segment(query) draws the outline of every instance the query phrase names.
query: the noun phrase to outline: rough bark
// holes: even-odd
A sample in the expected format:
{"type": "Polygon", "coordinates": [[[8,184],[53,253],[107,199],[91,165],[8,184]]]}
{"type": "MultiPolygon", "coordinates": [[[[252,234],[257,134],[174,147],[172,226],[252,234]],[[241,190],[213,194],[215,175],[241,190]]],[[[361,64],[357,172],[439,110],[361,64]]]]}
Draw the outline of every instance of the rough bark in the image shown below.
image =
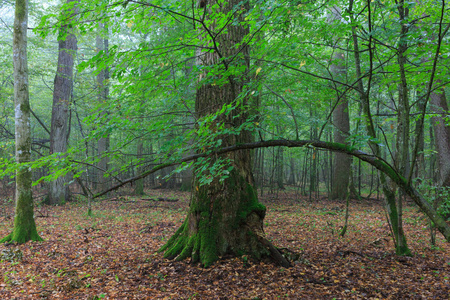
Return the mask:
{"type": "MultiPolygon", "coordinates": [[[[351,158],[349,155],[342,153],[335,153],[335,157],[333,161],[333,174],[331,194],[331,199],[346,199],[350,180],[351,162],[351,158]]],[[[342,97],[339,104],[338,104],[333,112],[334,135],[334,142],[345,144],[350,128],[349,121],[348,102],[346,97],[342,97]]]]}
{"type": "Polygon", "coordinates": [[[442,89],[437,92],[432,93],[430,97],[431,110],[437,115],[432,118],[433,129],[434,129],[436,139],[435,140],[439,163],[439,185],[443,187],[450,187],[450,125],[446,122],[445,118],[449,113],[449,111],[444,89],[442,89]]]}
{"type": "MultiPolygon", "coordinates": [[[[270,256],[279,263],[285,266],[289,266],[288,262],[265,237],[263,229],[263,221],[266,209],[258,200],[251,168],[251,152],[247,149],[237,151],[216,156],[220,159],[230,159],[233,167],[228,177],[221,182],[215,177],[211,183],[204,185],[200,184],[200,176],[208,176],[197,172],[194,183],[193,194],[188,214],[183,224],[161,250],[167,258],[181,260],[190,257],[192,262],[200,262],[203,266],[208,266],[221,257],[227,254],[238,256],[246,254],[258,259],[265,256],[270,256]]],[[[214,51],[198,54],[198,65],[209,66],[215,65],[225,70],[237,63],[248,68],[249,64],[247,47],[237,46],[248,33],[248,27],[230,21],[220,35],[216,37],[215,44],[218,48],[214,51]]],[[[218,112],[225,105],[234,105],[243,88],[245,77],[229,76],[224,84],[203,83],[198,89],[196,96],[196,114],[199,119],[218,112]]],[[[231,113],[221,114],[210,124],[200,126],[209,126],[213,131],[216,126],[223,125],[229,128],[238,128],[248,118],[245,109],[247,99],[240,99],[240,102],[231,113]]],[[[223,146],[229,146],[241,143],[249,143],[252,138],[249,132],[244,131],[237,135],[224,135],[220,137],[223,146]]],[[[233,18],[243,21],[239,10],[232,11],[238,7],[248,8],[248,2],[243,3],[238,0],[234,0],[221,4],[218,9],[222,13],[232,12],[233,18]]],[[[207,5],[214,5],[217,1],[210,1],[207,5]]]]}
{"type": "MultiPolygon", "coordinates": [[[[28,0],[16,0],[15,9],[13,48],[14,78],[14,95],[15,117],[15,150],[16,162],[19,164],[25,164],[30,162],[31,158],[31,142],[30,111],[28,81],[27,52],[28,0]]],[[[32,182],[32,175],[31,170],[28,166],[23,166],[16,171],[16,201],[14,225],[12,233],[0,240],[0,242],[10,242],[24,243],[30,240],[38,241],[42,240],[37,232],[34,217],[34,209],[31,186],[32,182]]]]}
{"type": "MultiPolygon", "coordinates": [[[[347,197],[351,172],[351,156],[344,153],[335,153],[335,157],[333,161],[332,174],[333,174],[330,199],[346,199],[347,197]]],[[[332,116],[334,128],[333,133],[333,140],[337,143],[346,143],[346,139],[350,131],[349,112],[347,97],[338,92],[340,87],[336,87],[338,97],[337,101],[338,101],[333,111],[332,116]]],[[[331,66],[331,72],[334,77],[343,80],[347,72],[344,59],[345,57],[344,52],[336,50],[333,56],[333,63],[331,66]]],[[[331,9],[331,13],[329,17],[329,23],[341,20],[341,13],[339,8],[335,6],[331,9]]]]}
{"type": "MultiPolygon", "coordinates": [[[[54,82],[54,86],[52,112],[50,142],[50,153],[66,153],[69,135],[68,124],[69,110],[73,85],[73,73],[74,59],[77,49],[77,39],[68,25],[71,19],[76,12],[76,8],[70,7],[67,11],[63,11],[62,15],[63,19],[68,18],[68,21],[59,29],[59,39],[58,65],[54,82]]],[[[69,200],[69,187],[67,184],[67,176],[62,176],[50,183],[49,200],[49,204],[53,205],[60,204],[69,200]]],[[[77,2],[77,0],[67,0],[68,4],[72,2],[77,2]]]]}

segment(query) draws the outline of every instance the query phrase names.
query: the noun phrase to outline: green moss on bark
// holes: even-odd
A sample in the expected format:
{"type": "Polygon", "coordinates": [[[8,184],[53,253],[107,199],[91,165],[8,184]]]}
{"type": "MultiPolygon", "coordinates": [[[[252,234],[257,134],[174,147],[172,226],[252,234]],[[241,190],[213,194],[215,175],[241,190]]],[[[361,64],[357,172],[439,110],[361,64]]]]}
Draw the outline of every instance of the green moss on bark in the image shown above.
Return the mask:
{"type": "Polygon", "coordinates": [[[257,197],[257,195],[254,189],[250,184],[246,183],[246,193],[241,197],[244,199],[241,199],[240,204],[239,210],[238,210],[240,221],[244,221],[247,219],[248,215],[254,212],[258,214],[263,220],[264,216],[265,218],[266,208],[264,205],[260,203],[257,197]]]}
{"type": "Polygon", "coordinates": [[[240,255],[249,255],[257,259],[269,254],[265,246],[260,243],[257,234],[253,233],[249,224],[260,224],[262,229],[262,223],[266,210],[265,206],[258,202],[257,194],[250,183],[234,169],[227,180],[221,185],[215,184],[199,187],[196,191],[190,205],[190,210],[183,224],[160,250],[164,252],[164,257],[169,259],[182,260],[190,257],[193,263],[200,263],[207,268],[225,254],[240,255]]]}
{"type": "Polygon", "coordinates": [[[17,192],[17,196],[15,212],[14,228],[11,234],[0,240],[0,243],[9,242],[24,243],[31,240],[34,241],[42,241],[43,239],[38,235],[34,218],[34,208],[31,189],[31,172],[26,168],[21,168],[17,173],[16,177],[17,187],[16,185],[17,192]]]}

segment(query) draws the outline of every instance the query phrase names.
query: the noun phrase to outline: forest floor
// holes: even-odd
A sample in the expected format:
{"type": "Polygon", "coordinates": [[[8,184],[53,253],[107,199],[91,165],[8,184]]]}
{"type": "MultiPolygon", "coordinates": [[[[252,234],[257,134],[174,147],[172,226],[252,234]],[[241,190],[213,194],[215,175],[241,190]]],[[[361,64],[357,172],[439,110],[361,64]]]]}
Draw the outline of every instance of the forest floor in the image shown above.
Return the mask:
{"type": "MultiPolygon", "coordinates": [[[[265,224],[265,232],[278,248],[286,248],[301,255],[291,268],[282,268],[267,262],[255,262],[247,257],[223,259],[206,269],[187,261],[177,262],[166,260],[157,251],[182,223],[187,211],[189,193],[150,189],[144,197],[125,196],[106,199],[93,204],[93,216],[87,216],[86,203],[78,202],[56,207],[41,206],[36,208],[36,220],[39,232],[45,242],[32,242],[21,245],[0,245],[0,299],[450,299],[450,244],[444,242],[442,235],[437,235],[436,247],[430,247],[430,234],[427,221],[413,204],[406,205],[404,216],[405,229],[413,257],[397,257],[394,252],[389,228],[381,202],[374,200],[351,200],[349,226],[345,237],[338,236],[344,222],[345,202],[329,201],[324,198],[311,201],[287,192],[264,196],[260,199],[268,208],[265,224]],[[165,198],[161,202],[150,199],[165,198]]],[[[12,228],[13,204],[0,203],[0,236],[6,236],[12,228]]]]}

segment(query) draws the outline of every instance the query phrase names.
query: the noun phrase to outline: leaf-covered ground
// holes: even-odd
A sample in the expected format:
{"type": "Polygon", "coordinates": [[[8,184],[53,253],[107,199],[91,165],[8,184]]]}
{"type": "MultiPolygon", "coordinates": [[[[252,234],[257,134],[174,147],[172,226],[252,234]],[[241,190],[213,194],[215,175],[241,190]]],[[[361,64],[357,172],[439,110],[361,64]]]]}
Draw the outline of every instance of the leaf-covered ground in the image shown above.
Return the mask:
{"type": "MultiPolygon", "coordinates": [[[[59,207],[38,207],[36,211],[38,230],[44,242],[21,245],[0,245],[0,299],[276,299],[450,299],[450,246],[438,233],[436,249],[430,246],[430,235],[426,219],[411,204],[405,207],[405,229],[414,257],[398,257],[394,254],[389,230],[381,203],[375,200],[351,201],[349,230],[344,238],[339,237],[344,215],[344,203],[319,199],[311,202],[295,195],[281,192],[276,196],[267,195],[260,200],[269,207],[264,228],[269,238],[280,248],[286,248],[300,255],[291,268],[284,269],[267,262],[254,262],[249,257],[225,258],[206,270],[187,261],[177,262],[165,260],[157,251],[182,222],[187,210],[189,193],[155,190],[140,198],[132,197],[114,198],[94,203],[92,217],[87,217],[85,203],[72,203],[59,207]],[[159,198],[164,201],[149,200],[159,198]]],[[[13,206],[2,203],[4,209],[0,210],[0,236],[5,236],[12,227],[13,206]]]]}

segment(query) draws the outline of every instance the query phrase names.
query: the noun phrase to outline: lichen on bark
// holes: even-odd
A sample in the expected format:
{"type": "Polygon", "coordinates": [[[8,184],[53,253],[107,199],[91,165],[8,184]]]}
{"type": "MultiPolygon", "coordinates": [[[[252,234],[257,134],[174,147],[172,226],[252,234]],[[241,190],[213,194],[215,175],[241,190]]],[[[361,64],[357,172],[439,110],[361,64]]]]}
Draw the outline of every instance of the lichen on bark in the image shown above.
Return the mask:
{"type": "Polygon", "coordinates": [[[42,240],[37,232],[34,217],[34,210],[31,186],[32,182],[31,170],[27,164],[31,158],[31,142],[30,111],[28,87],[27,48],[27,39],[26,35],[28,8],[28,1],[17,0],[15,7],[16,11],[14,23],[13,55],[14,69],[14,82],[15,128],[16,158],[16,163],[20,165],[16,172],[16,203],[14,224],[14,228],[11,234],[0,240],[0,243],[7,242],[11,242],[24,243],[30,240],[38,241],[42,240]]]}

